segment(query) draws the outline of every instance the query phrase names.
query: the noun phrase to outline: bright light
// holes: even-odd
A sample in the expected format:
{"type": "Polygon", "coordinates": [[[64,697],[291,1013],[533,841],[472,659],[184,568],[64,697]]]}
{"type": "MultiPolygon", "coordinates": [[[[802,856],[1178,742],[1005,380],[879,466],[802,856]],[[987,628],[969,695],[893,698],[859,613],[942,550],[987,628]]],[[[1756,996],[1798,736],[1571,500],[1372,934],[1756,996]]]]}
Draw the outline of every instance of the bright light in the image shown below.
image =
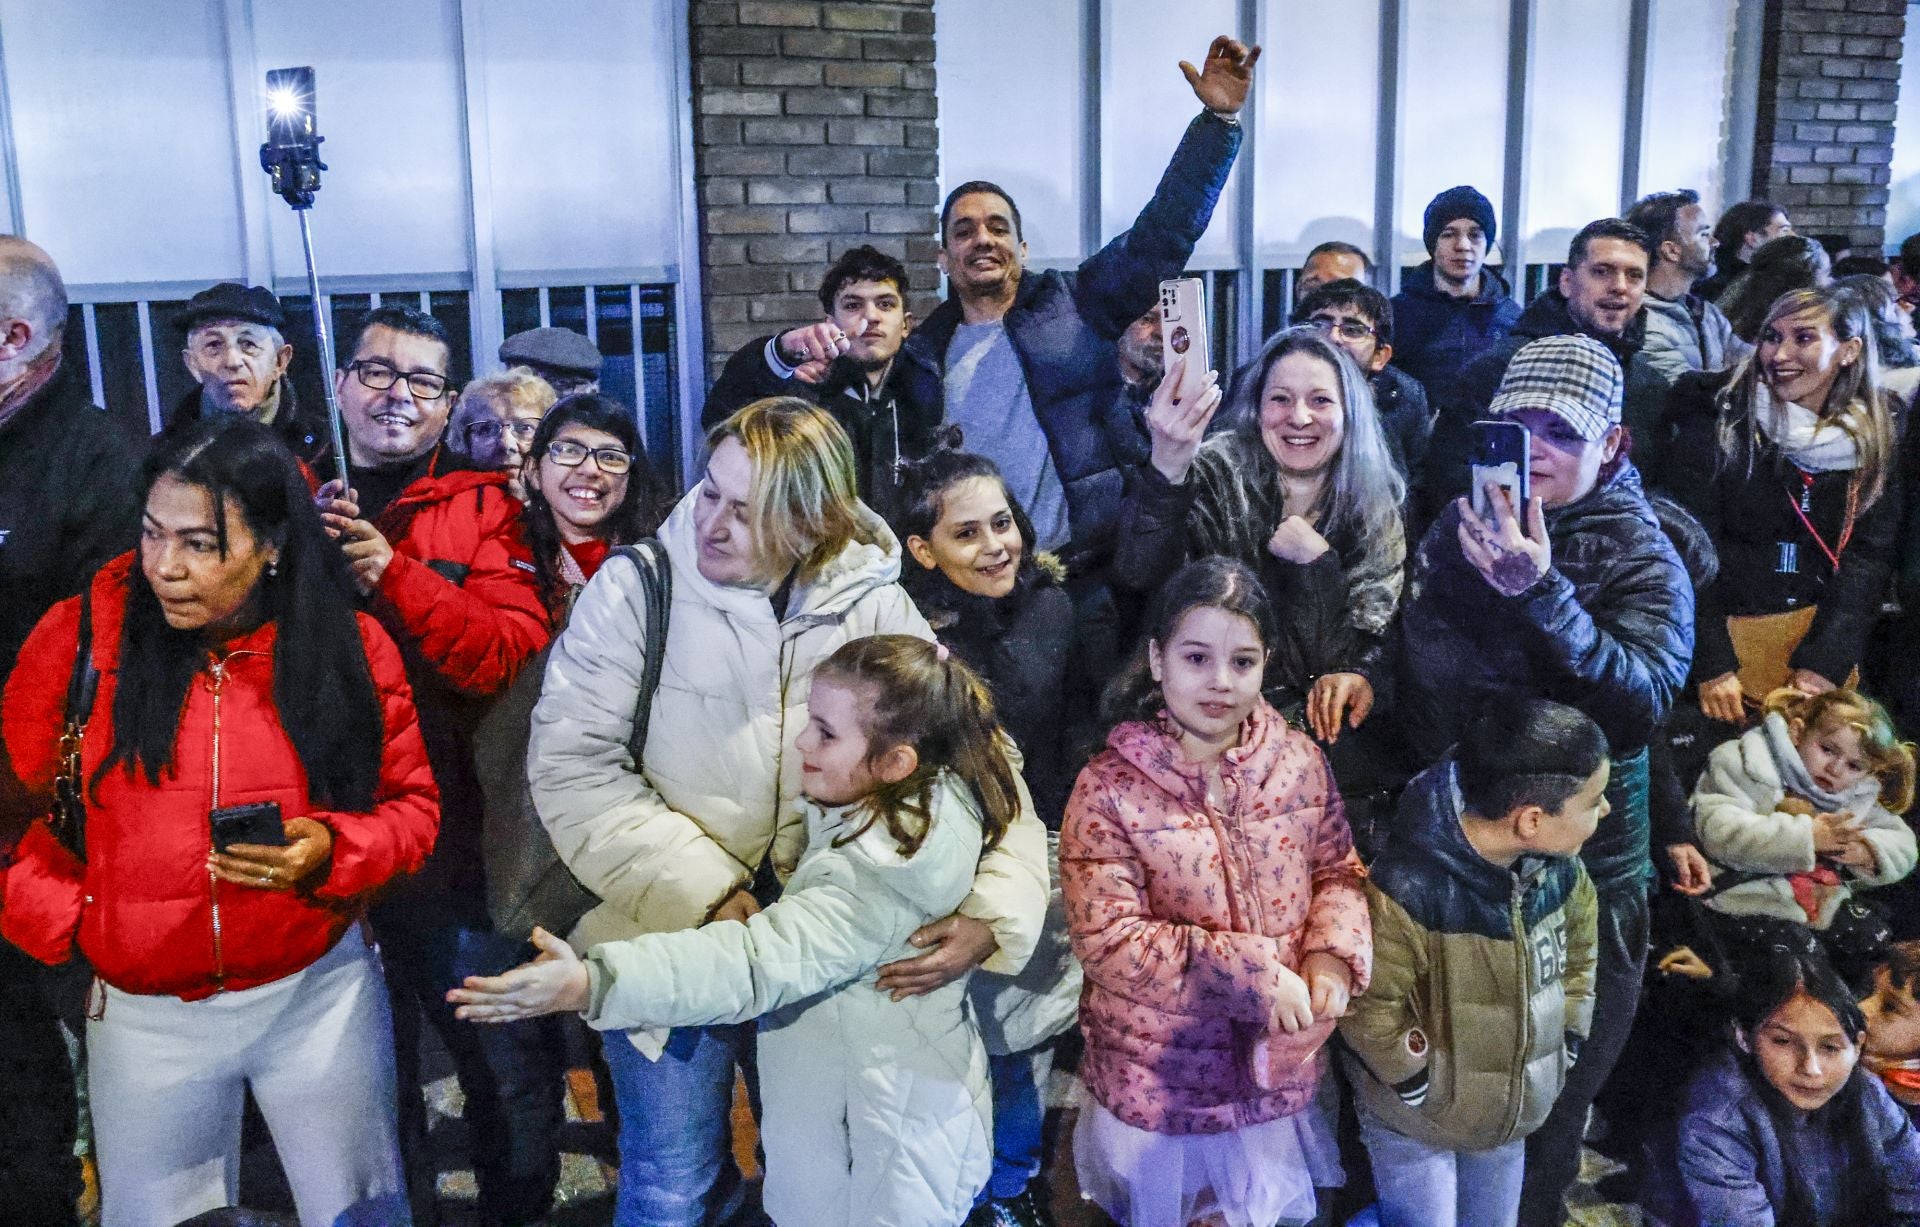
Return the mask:
{"type": "Polygon", "coordinates": [[[283,122],[291,120],[304,113],[305,107],[297,91],[290,87],[282,86],[269,91],[267,97],[268,108],[274,118],[283,122]]]}

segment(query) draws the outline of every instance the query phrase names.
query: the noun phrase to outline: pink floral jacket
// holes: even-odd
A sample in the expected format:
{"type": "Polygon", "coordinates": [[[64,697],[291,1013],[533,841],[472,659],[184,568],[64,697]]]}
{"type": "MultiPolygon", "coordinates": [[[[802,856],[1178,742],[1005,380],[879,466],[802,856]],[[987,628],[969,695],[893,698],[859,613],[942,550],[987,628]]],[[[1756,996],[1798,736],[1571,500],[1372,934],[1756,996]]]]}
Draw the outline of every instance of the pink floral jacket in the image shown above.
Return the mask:
{"type": "Polygon", "coordinates": [[[1170,1134],[1223,1132],[1298,1112],[1312,1097],[1324,1064],[1319,1051],[1335,1025],[1323,1020],[1298,1033],[1268,1032],[1282,966],[1297,970],[1306,954],[1324,950],[1350,966],[1355,997],[1368,985],[1371,968],[1371,927],[1348,823],[1322,752],[1263,702],[1243,727],[1241,744],[1223,759],[1224,810],[1209,808],[1202,776],[1161,723],[1122,723],[1079,777],[1066,813],[1059,858],[1072,944],[1086,974],[1080,1016],[1088,1045],[1079,1070],[1091,1094],[1120,1119],[1139,1128],[1170,1134]],[[1253,1045],[1264,1036],[1269,1076],[1258,1086],[1252,1070],[1253,1045]]]}

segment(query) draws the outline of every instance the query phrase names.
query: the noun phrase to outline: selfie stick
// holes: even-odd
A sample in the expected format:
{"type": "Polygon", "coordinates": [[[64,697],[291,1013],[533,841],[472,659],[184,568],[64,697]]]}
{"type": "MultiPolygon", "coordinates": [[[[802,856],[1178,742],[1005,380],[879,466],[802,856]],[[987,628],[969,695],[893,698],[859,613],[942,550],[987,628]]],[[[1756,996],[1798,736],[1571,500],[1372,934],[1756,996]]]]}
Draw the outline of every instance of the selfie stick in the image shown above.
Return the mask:
{"type": "Polygon", "coordinates": [[[317,156],[321,138],[315,128],[312,68],[270,70],[267,77],[269,139],[260,149],[261,164],[270,177],[274,191],[292,207],[298,220],[322,373],[322,383],[335,462],[335,475],[344,497],[349,485],[348,461],[340,411],[332,377],[336,365],[327,311],[323,307],[311,232],[309,213],[320,185],[320,171],[327,169],[317,156]]]}

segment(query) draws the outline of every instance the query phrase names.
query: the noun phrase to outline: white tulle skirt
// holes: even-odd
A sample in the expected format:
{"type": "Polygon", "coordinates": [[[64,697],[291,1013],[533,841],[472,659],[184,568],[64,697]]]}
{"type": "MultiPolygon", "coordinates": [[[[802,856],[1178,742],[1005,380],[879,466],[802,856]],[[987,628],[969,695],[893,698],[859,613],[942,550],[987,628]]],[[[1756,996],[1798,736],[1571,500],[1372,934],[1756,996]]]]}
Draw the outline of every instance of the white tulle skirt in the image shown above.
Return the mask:
{"type": "Polygon", "coordinates": [[[1184,1227],[1201,1219],[1231,1227],[1267,1227],[1308,1223],[1316,1213],[1315,1187],[1336,1187],[1345,1183],[1334,1132],[1315,1103],[1298,1113],[1226,1133],[1181,1135],[1153,1133],[1125,1123],[1084,1092],[1073,1139],[1080,1191],[1125,1227],[1184,1227]]]}

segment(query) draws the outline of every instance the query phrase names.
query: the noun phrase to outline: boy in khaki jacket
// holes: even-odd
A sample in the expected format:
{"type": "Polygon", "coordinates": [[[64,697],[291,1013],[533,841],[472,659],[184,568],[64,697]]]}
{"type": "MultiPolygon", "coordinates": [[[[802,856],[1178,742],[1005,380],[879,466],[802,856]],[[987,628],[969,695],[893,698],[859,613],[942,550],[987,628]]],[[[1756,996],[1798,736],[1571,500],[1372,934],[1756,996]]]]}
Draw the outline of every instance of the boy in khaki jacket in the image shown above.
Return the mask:
{"type": "Polygon", "coordinates": [[[1518,1212],[1526,1136],[1541,1125],[1558,1095],[1590,1022],[1596,949],[1595,892],[1576,854],[1609,810],[1603,796],[1609,773],[1605,736],[1589,717],[1563,704],[1534,700],[1506,704],[1474,721],[1455,750],[1415,780],[1403,797],[1393,840],[1371,869],[1367,892],[1374,932],[1375,979],[1340,1024],[1385,1227],[1514,1223],[1518,1212]]]}

